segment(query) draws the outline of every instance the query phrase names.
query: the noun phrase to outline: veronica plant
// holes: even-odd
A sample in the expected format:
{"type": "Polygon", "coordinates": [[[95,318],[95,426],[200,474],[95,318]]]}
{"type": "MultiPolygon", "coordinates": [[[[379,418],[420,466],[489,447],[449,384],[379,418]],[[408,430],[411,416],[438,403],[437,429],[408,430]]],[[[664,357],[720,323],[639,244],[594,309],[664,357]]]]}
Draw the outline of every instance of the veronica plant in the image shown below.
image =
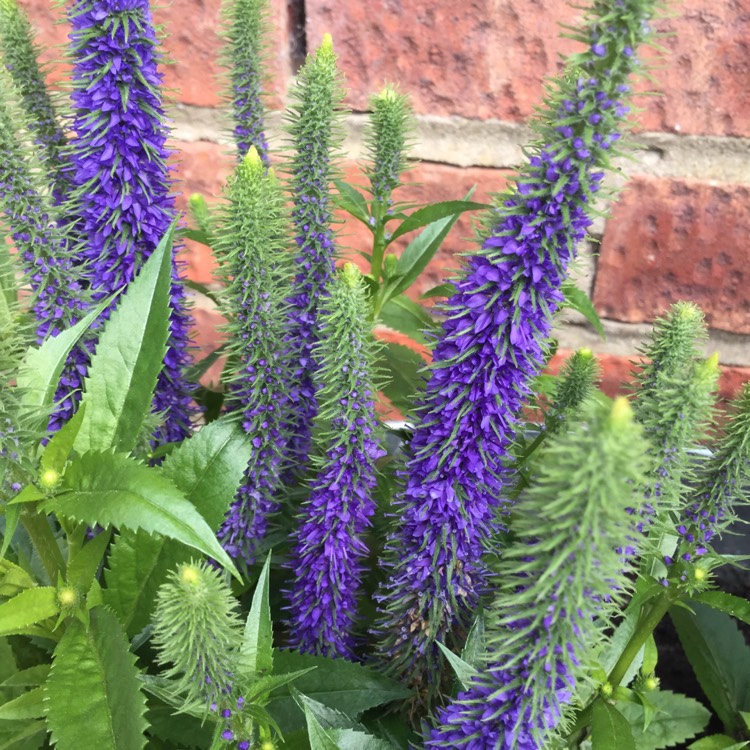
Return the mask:
{"type": "Polygon", "coordinates": [[[488,613],[488,662],[453,703],[438,712],[437,727],[430,733],[426,748],[541,748],[562,719],[564,707],[572,701],[578,680],[587,673],[587,653],[598,641],[632,587],[628,565],[617,550],[630,532],[635,487],[645,480],[646,444],[625,398],[618,399],[612,407],[589,404],[582,422],[544,445],[544,463],[532,488],[516,502],[513,522],[514,540],[497,566],[493,602],[488,613]]]}
{"type": "Polygon", "coordinates": [[[230,321],[228,332],[230,336],[227,381],[229,385],[228,406],[242,415],[242,427],[255,447],[245,473],[245,479],[218,536],[231,556],[252,564],[258,545],[263,541],[273,515],[279,511],[280,478],[284,466],[290,403],[285,393],[289,386],[291,361],[288,344],[284,340],[291,265],[286,249],[287,217],[281,187],[272,170],[267,174],[259,153],[253,145],[230,180],[217,251],[225,272],[228,293],[224,298],[231,304],[224,311],[230,321]]]}
{"type": "Polygon", "coordinates": [[[294,294],[289,298],[290,309],[289,344],[294,356],[292,398],[294,406],[293,415],[289,425],[290,441],[289,449],[297,467],[304,469],[309,449],[312,422],[317,412],[315,375],[318,365],[314,352],[315,345],[318,340],[318,313],[321,300],[327,295],[334,268],[334,238],[331,227],[332,209],[331,182],[335,174],[336,150],[341,141],[340,120],[343,90],[330,35],[325,35],[320,47],[308,59],[299,74],[297,83],[292,92],[293,102],[288,114],[289,132],[294,149],[289,166],[291,174],[290,187],[294,204],[293,217],[297,254],[294,294]]]}
{"type": "Polygon", "coordinates": [[[589,212],[627,109],[620,101],[627,90],[625,82],[638,65],[632,47],[644,39],[653,4],[647,0],[616,3],[596,2],[587,13],[585,29],[575,35],[588,50],[569,59],[567,71],[549,92],[547,108],[536,124],[540,144],[508,193],[503,195],[488,219],[480,250],[470,257],[454,294],[444,306],[446,318],[434,350],[430,378],[415,415],[417,424],[410,446],[406,485],[397,503],[399,519],[389,540],[388,579],[380,592],[381,616],[377,626],[382,663],[429,695],[436,691],[439,654],[436,641],[450,642],[453,633],[469,625],[485,581],[480,559],[505,505],[510,480],[504,472],[519,413],[530,390],[530,380],[542,367],[552,318],[562,299],[560,288],[577,246],[590,223],[589,212]]]}
{"type": "Polygon", "coordinates": [[[224,7],[226,66],[230,79],[230,96],[234,124],[233,133],[239,155],[244,156],[253,145],[264,163],[268,166],[268,144],[266,140],[264,122],[264,106],[262,100],[263,85],[265,74],[263,61],[268,30],[268,8],[266,0],[233,0],[224,7]]]}
{"type": "MultiPolygon", "coordinates": [[[[166,162],[170,154],[166,146],[167,135],[158,68],[157,40],[148,0],[79,0],[67,12],[73,30],[70,36],[70,58],[73,64],[71,96],[74,112],[69,156],[75,193],[72,201],[75,235],[80,238],[77,262],[86,266],[88,282],[97,301],[107,297],[131,281],[174,220],[174,199],[170,191],[171,179],[166,162]]],[[[154,400],[154,410],[165,418],[155,438],[157,442],[177,442],[190,434],[192,409],[189,387],[182,372],[187,362],[189,317],[178,265],[174,263],[171,295],[170,343],[154,400]]]]}
{"type": "Polygon", "coordinates": [[[323,448],[325,457],[319,461],[309,497],[301,508],[293,553],[294,583],[289,595],[290,605],[289,631],[291,643],[298,651],[356,659],[355,634],[359,619],[357,609],[367,551],[364,535],[374,511],[375,460],[384,454],[373,433],[375,429],[373,371],[375,357],[364,281],[356,267],[347,263],[321,310],[322,338],[316,350],[320,365],[320,419],[324,426],[314,441],[323,448]]]}

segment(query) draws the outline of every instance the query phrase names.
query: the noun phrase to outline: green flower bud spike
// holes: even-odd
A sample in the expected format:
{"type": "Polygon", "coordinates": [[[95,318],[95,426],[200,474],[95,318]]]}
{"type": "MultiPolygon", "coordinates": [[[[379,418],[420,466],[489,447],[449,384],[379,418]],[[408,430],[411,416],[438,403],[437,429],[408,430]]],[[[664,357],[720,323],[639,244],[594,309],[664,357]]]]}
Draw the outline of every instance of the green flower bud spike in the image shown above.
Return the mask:
{"type": "Polygon", "coordinates": [[[67,192],[67,181],[64,176],[62,152],[66,140],[58,123],[56,113],[44,80],[44,73],[37,62],[40,50],[34,42],[32,29],[23,10],[16,0],[0,0],[0,50],[2,61],[9,72],[21,99],[21,105],[29,126],[42,150],[42,160],[52,182],[54,195],[58,203],[67,192]]]}
{"type": "Polygon", "coordinates": [[[180,566],[159,589],[154,617],[153,642],[157,651],[157,661],[162,666],[171,665],[164,672],[165,677],[177,680],[176,689],[185,694],[186,703],[201,702],[207,706],[219,700],[230,691],[242,635],[241,624],[237,614],[237,603],[221,578],[222,574],[205,563],[192,562],[180,566]]]}

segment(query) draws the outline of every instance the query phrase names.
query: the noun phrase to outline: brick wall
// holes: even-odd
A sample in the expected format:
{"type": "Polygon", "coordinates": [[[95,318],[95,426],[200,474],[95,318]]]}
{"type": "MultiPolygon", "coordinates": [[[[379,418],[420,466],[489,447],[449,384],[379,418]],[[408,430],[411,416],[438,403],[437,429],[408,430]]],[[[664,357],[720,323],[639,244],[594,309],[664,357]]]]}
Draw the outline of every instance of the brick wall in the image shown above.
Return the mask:
{"type": "MultiPolygon", "coordinates": [[[[729,394],[750,377],[750,104],[747,88],[750,72],[750,3],[746,0],[688,0],[672,6],[657,27],[664,32],[662,61],[649,51],[647,58],[656,64],[655,79],[636,99],[634,142],[639,149],[636,161],[623,161],[621,174],[610,181],[623,189],[606,218],[596,222],[592,242],[582,249],[576,280],[592,297],[608,331],[604,342],[582,320],[570,313],[558,330],[561,352],[585,345],[597,352],[605,369],[605,386],[611,394],[620,388],[633,355],[655,315],[676,299],[689,298],[704,307],[711,330],[707,351],[718,351],[724,368],[722,393],[729,394]]],[[[521,145],[529,138],[525,123],[542,97],[542,79],[559,68],[559,55],[574,50],[574,43],[558,36],[558,22],[574,23],[578,12],[561,0],[271,0],[275,34],[273,108],[282,108],[294,72],[308,48],[316,47],[324,32],[331,32],[348,84],[347,174],[356,178],[355,157],[361,152],[363,119],[369,96],[388,80],[412,95],[417,118],[416,155],[421,161],[410,177],[419,184],[400,197],[424,200],[459,198],[474,184],[477,200],[487,200],[521,158],[521,145]]],[[[173,90],[172,114],[180,191],[217,194],[232,165],[217,78],[219,0],[177,0],[155,13],[167,32],[165,81],[173,90]]],[[[471,224],[466,220],[456,227],[422,285],[427,289],[456,267],[455,253],[470,249],[471,224]]],[[[58,11],[49,10],[49,0],[23,0],[45,45],[64,43],[66,28],[54,24],[58,11]]],[[[191,245],[185,254],[191,278],[211,284],[211,260],[204,248],[191,245]]],[[[198,298],[199,345],[213,348],[215,314],[198,298]]],[[[342,228],[342,244],[352,251],[365,239],[353,225],[342,228]]],[[[51,78],[58,82],[66,73],[59,65],[51,69],[51,78]]],[[[279,142],[277,117],[272,120],[272,145],[279,142]]]]}

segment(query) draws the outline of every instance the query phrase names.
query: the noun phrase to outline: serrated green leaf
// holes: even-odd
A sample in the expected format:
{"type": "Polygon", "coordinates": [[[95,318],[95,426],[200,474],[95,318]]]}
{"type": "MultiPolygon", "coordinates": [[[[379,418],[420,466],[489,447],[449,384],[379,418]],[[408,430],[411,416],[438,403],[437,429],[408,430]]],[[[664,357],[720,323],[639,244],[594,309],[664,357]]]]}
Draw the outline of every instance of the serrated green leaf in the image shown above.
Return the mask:
{"type": "Polygon", "coordinates": [[[40,347],[29,349],[23,363],[19,369],[17,384],[21,392],[24,405],[33,410],[39,410],[39,425],[42,429],[48,418],[47,408],[53,404],[58,382],[69,353],[73,347],[111,301],[112,297],[91,311],[74,326],[61,332],[58,336],[46,340],[40,347]]]}
{"type": "Polygon", "coordinates": [[[0,605],[0,636],[4,636],[23,632],[29,627],[58,614],[59,610],[55,587],[36,587],[23,590],[8,601],[0,605]]]}
{"type": "Polygon", "coordinates": [[[280,675],[275,674],[263,676],[257,679],[245,689],[243,694],[247,701],[253,702],[258,700],[264,703],[270,693],[279,688],[292,683],[300,677],[315,668],[311,668],[280,675]]]}
{"type": "Polygon", "coordinates": [[[253,449],[250,440],[236,421],[222,418],[202,427],[200,431],[181,443],[163,462],[161,470],[184,494],[213,529],[218,529],[221,524],[241,482],[253,449]]]}
{"type": "MultiPolygon", "coordinates": [[[[294,688],[311,699],[342,712],[355,720],[365,710],[388,702],[407,698],[411,693],[395,681],[361,665],[346,661],[301,654],[290,651],[276,651],[274,657],[274,672],[280,674],[316,667],[313,671],[303,675],[295,681],[294,688]]],[[[276,721],[284,734],[303,728],[305,724],[304,715],[288,691],[270,700],[267,706],[269,712],[276,721]]]]}
{"type": "Polygon", "coordinates": [[[33,743],[30,745],[21,743],[47,731],[47,726],[45,721],[38,721],[30,722],[26,721],[20,728],[16,730],[9,736],[4,736],[0,737],[0,750],[30,750],[33,748],[39,747],[40,743],[33,743]]]}
{"type": "Polygon", "coordinates": [[[218,542],[211,528],[179,489],[161,473],[120,454],[100,453],[88,453],[71,461],[63,480],[64,491],[44,503],[45,510],[84,523],[91,527],[98,525],[146,531],[174,539],[211,557],[239,578],[236,567],[218,542]]]}
{"type": "Polygon", "coordinates": [[[425,364],[420,355],[407,347],[398,344],[388,343],[380,349],[377,368],[388,374],[390,380],[381,387],[383,392],[398,410],[405,414],[411,411],[415,394],[419,392],[424,383],[424,378],[420,373],[425,364]]]}
{"type": "Polygon", "coordinates": [[[320,724],[314,714],[305,703],[304,709],[304,713],[311,750],[339,750],[337,745],[327,732],[320,724]]]}
{"type": "Polygon", "coordinates": [[[436,323],[427,310],[404,295],[399,295],[388,300],[380,310],[379,317],[383,324],[392,329],[405,334],[414,340],[422,344],[427,344],[427,339],[423,332],[436,328],[436,323]]]}
{"type": "Polygon", "coordinates": [[[34,687],[43,685],[47,678],[50,668],[50,664],[39,664],[17,672],[16,672],[3,681],[0,687],[34,687]]]}
{"type": "Polygon", "coordinates": [[[136,532],[123,529],[112,544],[105,576],[106,587],[103,591],[104,602],[117,613],[129,638],[133,637],[147,626],[151,619],[159,586],[167,580],[169,572],[190,559],[191,555],[188,547],[162,537],[153,537],[143,531],[136,532]]]}
{"type": "Polygon", "coordinates": [[[601,337],[602,339],[606,339],[606,334],[598,314],[589,296],[572,282],[564,281],[561,288],[565,299],[565,305],[579,313],[587,320],[601,337]]]}
{"type": "Polygon", "coordinates": [[[643,707],[632,703],[627,703],[617,706],[631,727],[637,750],[660,750],[673,747],[703,731],[710,718],[710,712],[699,702],[685,696],[667,691],[655,691],[649,694],[649,698],[659,711],[645,732],[641,730],[643,723],[643,707]]]}
{"type": "MultiPolygon", "coordinates": [[[[435,203],[428,205],[413,212],[393,231],[390,242],[407,233],[444,219],[452,219],[451,225],[460,217],[461,213],[476,210],[483,210],[490,207],[486,204],[466,200],[458,200],[435,203]]],[[[473,193],[474,188],[467,194],[467,198],[473,193]]]]}
{"type": "Polygon", "coordinates": [[[40,460],[41,472],[49,470],[62,474],[65,468],[66,464],[82,422],[85,411],[85,405],[81,405],[73,416],[54,434],[45,448],[40,460]]]}
{"type": "Polygon", "coordinates": [[[38,687],[24,693],[0,706],[0,721],[13,720],[24,720],[40,718],[44,717],[44,705],[43,701],[44,691],[42,687],[38,687]]]}
{"type": "Polygon", "coordinates": [[[80,551],[69,559],[66,572],[66,580],[67,584],[81,590],[88,590],[98,570],[111,539],[111,533],[104,531],[97,534],[82,547],[80,551]]]}
{"type": "Polygon", "coordinates": [[[52,668],[45,686],[48,725],[59,750],[79,750],[86,747],[98,750],[142,750],[146,743],[145,730],[147,726],[145,719],[146,701],[139,679],[134,656],[130,653],[128,641],[114,613],[105,608],[97,608],[91,612],[90,627],[87,631],[78,620],[71,621],[65,634],[55,649],[52,668]],[[73,695],[86,697],[80,700],[70,700],[73,695]]]}
{"type": "Polygon", "coordinates": [[[35,587],[37,583],[26,570],[7,559],[0,559],[0,596],[6,597],[10,597],[14,596],[22,590],[35,587]]]}
{"type": "Polygon", "coordinates": [[[370,228],[368,203],[364,195],[352,185],[342,180],[333,180],[339,195],[335,195],[335,201],[337,205],[370,228]]]}
{"type": "Polygon", "coordinates": [[[333,740],[339,750],[394,750],[394,746],[389,742],[364,732],[351,729],[341,729],[336,728],[328,730],[328,734],[333,740]]]}
{"type": "Polygon", "coordinates": [[[171,283],[171,252],[174,230],[173,224],[131,284],[104,326],[86,378],[82,403],[86,405],[86,411],[75,442],[75,449],[80,453],[112,449],[129,453],[134,449],[146,419],[150,416],[153,392],[166,353],[169,328],[169,298],[171,283]]]}
{"type": "Polygon", "coordinates": [[[478,670],[451,651],[441,643],[436,642],[443,654],[447,659],[453,670],[455,675],[461,686],[465,690],[469,689],[472,678],[478,674],[478,670]]]}
{"type": "Polygon", "coordinates": [[[714,609],[721,611],[750,625],[750,601],[744,598],[720,591],[708,591],[694,595],[693,600],[704,604],[714,609]]]}
{"type": "Polygon", "coordinates": [[[304,710],[309,708],[321,725],[326,730],[335,728],[350,729],[364,729],[361,724],[339,711],[316,701],[301,693],[294,688],[290,688],[290,693],[299,707],[304,710]]]}
{"type": "Polygon", "coordinates": [[[688,602],[694,614],[683,608],[671,608],[670,615],[683,647],[702,689],[728,733],[733,734],[743,729],[743,722],[739,712],[750,706],[750,649],[730,616],[721,611],[691,601],[688,602]]]}
{"type": "Polygon", "coordinates": [[[592,717],[592,750],[636,750],[636,747],[630,725],[623,715],[613,706],[600,698],[594,703],[592,717]]]}
{"type": "Polygon", "coordinates": [[[152,746],[154,736],[168,742],[167,747],[182,750],[203,750],[210,746],[214,724],[210,722],[203,722],[199,719],[183,713],[179,713],[160,701],[152,699],[149,703],[146,718],[149,724],[149,750],[152,746]]]}
{"type": "Polygon", "coordinates": [[[732,737],[725,735],[713,735],[699,739],[688,746],[688,750],[741,750],[748,746],[748,742],[738,742],[732,737]]]}
{"type": "Polygon", "coordinates": [[[253,675],[270,674],[273,668],[273,630],[269,598],[269,584],[271,553],[269,552],[261,573],[254,593],[250,610],[246,621],[240,655],[243,670],[253,675]]]}
{"type": "Polygon", "coordinates": [[[472,667],[477,668],[479,667],[486,652],[485,625],[484,615],[480,612],[476,617],[467,637],[466,642],[461,653],[461,659],[472,667]]]}

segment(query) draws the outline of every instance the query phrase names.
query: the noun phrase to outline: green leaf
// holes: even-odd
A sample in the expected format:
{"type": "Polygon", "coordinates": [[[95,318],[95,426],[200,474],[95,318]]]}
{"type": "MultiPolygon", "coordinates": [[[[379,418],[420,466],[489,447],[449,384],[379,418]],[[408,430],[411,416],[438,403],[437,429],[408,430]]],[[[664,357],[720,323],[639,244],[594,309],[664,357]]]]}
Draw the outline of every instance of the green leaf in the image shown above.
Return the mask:
{"type": "MultiPolygon", "coordinates": [[[[146,716],[149,726],[149,737],[157,737],[168,742],[167,747],[182,750],[192,749],[203,750],[210,746],[214,724],[210,722],[205,722],[184,713],[178,713],[169,706],[158,700],[150,700],[146,716]]],[[[149,744],[150,750],[153,743],[152,739],[149,744]]]]}
{"type": "Polygon", "coordinates": [[[0,509],[0,515],[4,515],[5,523],[3,533],[3,540],[0,546],[0,559],[5,558],[5,556],[18,526],[20,520],[21,510],[17,505],[9,504],[4,509],[0,509]]]}
{"type": "MultiPolygon", "coordinates": [[[[391,237],[391,242],[405,234],[427,225],[436,223],[444,219],[452,219],[451,225],[459,218],[461,213],[476,210],[483,210],[490,207],[486,204],[465,200],[456,200],[436,203],[428,205],[413,212],[396,228],[391,237]]],[[[473,189],[467,194],[467,198],[473,193],[473,189]]]]}
{"type": "Polygon", "coordinates": [[[393,750],[394,746],[389,742],[364,732],[351,729],[332,728],[328,730],[328,734],[334,741],[338,750],[393,750]]]}
{"type": "Polygon", "coordinates": [[[379,359],[377,363],[377,368],[387,373],[390,377],[387,383],[382,386],[382,391],[399,411],[405,414],[412,410],[414,397],[422,388],[424,381],[421,371],[425,364],[421,356],[407,347],[393,343],[388,343],[380,349],[379,359]]]}
{"type": "Polygon", "coordinates": [[[637,750],[629,723],[617,709],[604,700],[600,699],[593,704],[592,727],[592,750],[637,750]]]}
{"type": "Polygon", "coordinates": [[[381,322],[390,328],[405,334],[419,343],[426,344],[427,340],[422,331],[436,329],[436,323],[427,310],[403,295],[390,298],[381,309],[379,315],[381,322]]]}
{"type": "Polygon", "coordinates": [[[750,650],[732,618],[723,612],[691,601],[689,603],[695,615],[683,608],[671,608],[670,615],[683,647],[702,689],[728,733],[733,734],[745,728],[739,712],[750,707],[750,650]]]}
{"type": "Polygon", "coordinates": [[[450,297],[454,295],[457,290],[454,284],[447,282],[436,286],[421,295],[421,299],[428,299],[436,297],[450,297]]]}
{"type": "Polygon", "coordinates": [[[0,559],[0,596],[6,597],[10,597],[14,596],[22,590],[34,587],[38,584],[25,569],[6,559],[0,559]]]}
{"type": "MultiPolygon", "coordinates": [[[[364,711],[375,706],[409,697],[410,692],[395,681],[361,665],[346,661],[301,654],[290,651],[277,651],[274,655],[274,672],[280,674],[316,667],[313,671],[299,677],[293,685],[297,690],[313,700],[338,710],[355,719],[364,711]]],[[[304,716],[287,689],[284,694],[272,698],[266,707],[276,721],[284,734],[303,728],[305,724],[304,716]]]]}
{"type": "Polygon", "coordinates": [[[26,629],[34,625],[58,614],[59,610],[55,587],[36,587],[24,590],[8,601],[0,605],[0,636],[22,633],[26,629]]]}
{"type": "Polygon", "coordinates": [[[80,590],[88,590],[96,574],[111,539],[111,534],[103,530],[84,545],[80,551],[69,559],[66,574],[66,583],[80,590]]]}
{"type": "Polygon", "coordinates": [[[305,703],[304,712],[310,745],[311,750],[339,750],[336,743],[323,728],[309,707],[305,703]]]}
{"type": "MultiPolygon", "coordinates": [[[[279,675],[279,674],[266,675],[258,678],[244,690],[244,696],[248,702],[258,702],[265,704],[270,694],[279,688],[294,682],[302,675],[312,671],[316,668],[314,667],[306,669],[279,675]]],[[[238,672],[243,668],[240,665],[238,672]]]]}
{"type": "Polygon", "coordinates": [[[240,654],[243,669],[254,675],[270,674],[273,668],[273,630],[269,598],[269,582],[271,553],[269,552],[258,581],[246,622],[240,654]]]}
{"type": "Polygon", "coordinates": [[[644,646],[643,661],[641,668],[642,672],[647,675],[653,674],[658,664],[658,652],[653,635],[650,635],[646,641],[644,646]]]}
{"type": "Polygon", "coordinates": [[[200,243],[211,248],[211,239],[206,231],[199,229],[182,228],[179,233],[183,238],[200,243]]]}
{"type": "Polygon", "coordinates": [[[587,320],[601,337],[602,339],[606,339],[606,334],[598,314],[592,302],[587,294],[570,281],[564,281],[561,288],[565,299],[565,305],[579,313],[587,320]]]}
{"type": "Polygon", "coordinates": [[[59,750],[79,750],[84,747],[99,750],[141,750],[146,744],[145,730],[147,726],[145,719],[146,701],[139,679],[134,656],[130,653],[128,641],[114,613],[105,608],[97,608],[91,612],[90,626],[88,630],[77,620],[71,621],[53,656],[53,665],[45,687],[48,726],[59,750]],[[72,696],[81,696],[73,701],[72,696]]]}
{"type": "Polygon", "coordinates": [[[693,600],[701,603],[736,618],[749,625],[750,625],[750,603],[747,599],[720,591],[707,591],[693,596],[693,600]]]}
{"type": "MultiPolygon", "coordinates": [[[[200,431],[179,445],[163,462],[160,471],[180,489],[213,530],[219,527],[242,479],[252,447],[247,437],[236,422],[225,419],[220,419],[202,427],[200,431]]],[[[169,572],[190,559],[190,554],[186,546],[162,537],[151,537],[142,532],[121,531],[111,548],[109,567],[105,574],[107,588],[104,593],[105,600],[119,615],[129,636],[133,636],[142,630],[150,621],[157,590],[166,579],[169,572]]]]}
{"type": "Polygon", "coordinates": [[[43,700],[44,692],[42,686],[23,693],[16,698],[0,706],[0,720],[24,720],[40,718],[44,716],[45,712],[43,700]]]}
{"type": "Polygon", "coordinates": [[[63,473],[77,435],[80,428],[85,410],[85,405],[81,405],[73,416],[54,434],[45,448],[40,460],[41,472],[51,470],[61,474],[63,473]]]}
{"type": "Polygon", "coordinates": [[[135,530],[140,529],[174,539],[211,557],[239,578],[239,574],[231,560],[220,545],[207,523],[179,489],[157,470],[143,465],[123,455],[106,453],[88,453],[72,461],[63,478],[64,492],[48,500],[43,506],[47,512],[54,512],[61,516],[85,523],[91,527],[98,525],[135,530]]]}
{"type": "Polygon", "coordinates": [[[10,736],[4,735],[0,737],[0,750],[35,750],[41,746],[41,740],[30,744],[20,744],[25,740],[29,740],[39,734],[47,732],[47,725],[45,721],[25,721],[18,730],[13,732],[10,736]]]}
{"type": "Polygon", "coordinates": [[[196,434],[181,443],[163,462],[161,470],[184,494],[213,529],[218,529],[222,522],[241,482],[253,449],[250,440],[235,420],[222,418],[202,427],[196,434]]]}
{"type": "Polygon", "coordinates": [[[655,691],[649,694],[649,700],[660,710],[650,724],[647,731],[642,731],[643,721],[643,707],[633,703],[625,703],[618,706],[619,710],[629,723],[633,732],[633,736],[638,750],[659,750],[677,745],[703,731],[710,718],[710,712],[697,701],[682,695],[666,691],[655,691]]]}
{"type": "Polygon", "coordinates": [[[47,408],[53,404],[58,382],[69,353],[75,344],[112,300],[110,298],[91,311],[72,328],[62,331],[58,336],[46,340],[40,347],[29,350],[19,370],[17,384],[23,395],[23,404],[40,412],[39,422],[40,430],[47,423],[47,408]]]}
{"type": "Polygon", "coordinates": [[[456,677],[464,690],[469,689],[472,678],[478,674],[478,670],[451,651],[441,643],[437,642],[439,648],[450,664],[454,672],[456,677]]]}
{"type": "Polygon", "coordinates": [[[149,624],[154,607],[158,589],[167,579],[169,572],[190,559],[190,551],[183,545],[162,537],[153,537],[143,531],[122,530],[112,545],[105,574],[106,588],[103,592],[104,602],[117,613],[129,637],[133,637],[149,624]]]}
{"type": "Polygon", "coordinates": [[[486,652],[485,625],[484,615],[480,612],[476,617],[467,637],[466,642],[462,650],[461,655],[462,660],[474,668],[478,668],[486,652]]]}
{"type": "Polygon", "coordinates": [[[75,448],[80,453],[113,449],[127,453],[134,449],[146,419],[150,416],[153,392],[166,353],[169,328],[169,297],[171,284],[173,224],[131,284],[102,330],[96,350],[91,360],[82,403],[86,405],[86,412],[75,442],[75,448]]]}
{"type": "Polygon", "coordinates": [[[3,682],[0,687],[36,687],[44,684],[49,673],[50,664],[39,664],[14,673],[3,682]]]}
{"type": "Polygon", "coordinates": [[[431,223],[413,240],[409,243],[402,253],[396,265],[396,272],[393,279],[388,282],[384,301],[397,295],[404,291],[411,285],[427,266],[458,219],[461,214],[456,214],[431,223]]]}
{"type": "Polygon", "coordinates": [[[333,180],[339,194],[335,198],[336,204],[370,228],[372,228],[369,222],[369,210],[367,201],[363,194],[352,185],[342,180],[333,180]]]}
{"type": "Polygon", "coordinates": [[[699,739],[688,746],[688,750],[741,750],[748,746],[748,741],[738,743],[733,737],[725,735],[713,735],[699,739]]]}
{"type": "Polygon", "coordinates": [[[336,728],[349,729],[364,729],[361,724],[336,709],[331,708],[300,693],[297,689],[291,688],[290,692],[298,706],[303,710],[309,709],[325,730],[336,728]]]}

